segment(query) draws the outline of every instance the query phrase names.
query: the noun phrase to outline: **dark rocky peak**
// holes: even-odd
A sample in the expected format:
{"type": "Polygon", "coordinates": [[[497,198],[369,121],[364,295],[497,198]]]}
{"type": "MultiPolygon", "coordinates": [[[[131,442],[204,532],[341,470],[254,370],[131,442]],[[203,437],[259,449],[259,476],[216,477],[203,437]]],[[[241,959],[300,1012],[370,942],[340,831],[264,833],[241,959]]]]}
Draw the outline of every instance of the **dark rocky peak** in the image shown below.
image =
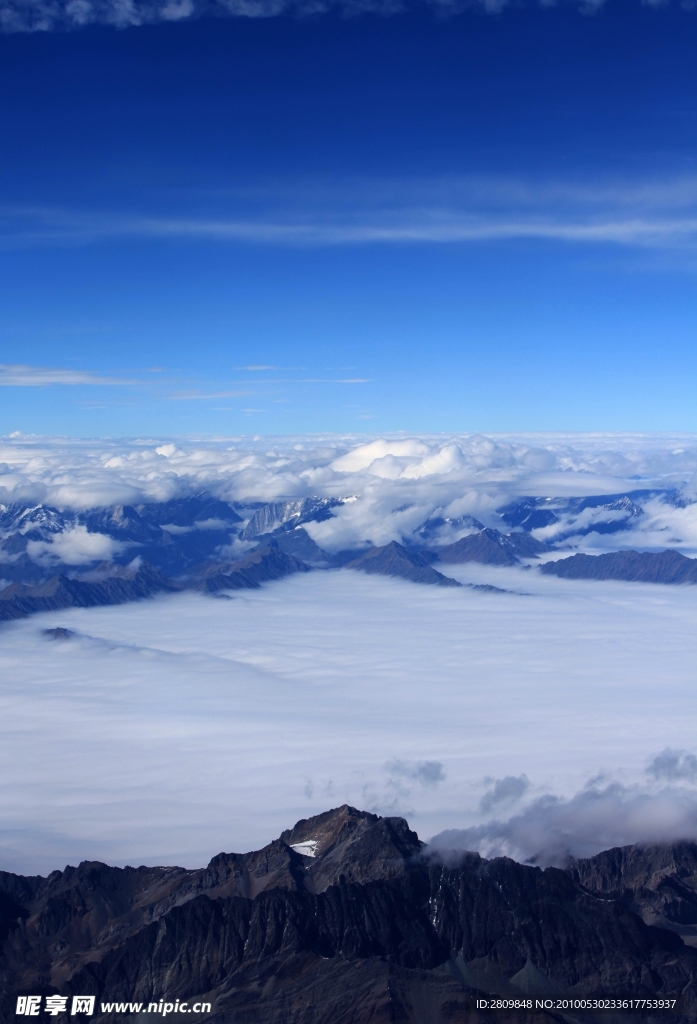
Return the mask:
{"type": "Polygon", "coordinates": [[[95,952],[122,940],[167,911],[177,901],[171,897],[189,873],[180,868],[115,868],[99,862],[84,862],[77,866],[53,872],[46,878],[22,879],[7,874],[0,876],[0,899],[13,898],[22,908],[14,917],[23,921],[22,929],[9,926],[10,944],[7,954],[26,970],[40,969],[47,954],[52,964],[52,979],[57,984],[70,975],[82,960],[94,958],[95,952]],[[17,882],[25,883],[26,892],[18,891],[17,882]]]}
{"type": "Polygon", "coordinates": [[[487,528],[465,537],[458,541],[439,550],[438,557],[442,563],[459,564],[469,562],[508,566],[518,564],[521,558],[536,558],[541,553],[547,550],[547,546],[525,533],[517,532],[506,535],[495,529],[487,528]]]}
{"type": "Polygon", "coordinates": [[[278,838],[260,850],[244,854],[219,853],[204,870],[196,873],[195,884],[196,891],[205,893],[213,898],[228,896],[239,896],[252,899],[262,892],[276,888],[292,891],[304,890],[304,867],[302,857],[278,838]]]}
{"type": "Polygon", "coordinates": [[[335,883],[366,882],[397,877],[423,846],[402,818],[383,818],[345,806],[299,823],[262,849],[244,854],[220,853],[204,869],[188,870],[177,867],[112,867],[100,862],[86,861],[45,877],[28,878],[0,872],[0,927],[8,930],[21,918],[25,923],[16,956],[31,961],[38,949],[48,949],[54,962],[54,978],[66,976],[75,966],[75,957],[119,942],[198,896],[220,899],[239,897],[252,901],[266,891],[322,892],[335,883]]]}
{"type": "Polygon", "coordinates": [[[117,505],[109,507],[87,509],[76,516],[76,523],[85,526],[89,532],[105,534],[122,542],[149,543],[160,540],[162,535],[161,528],[147,521],[141,517],[135,507],[128,505],[117,505]]]}
{"type": "MultiPolygon", "coordinates": [[[[632,902],[643,893],[666,894],[670,885],[689,887],[696,871],[697,847],[689,843],[615,850],[574,864],[569,870],[533,868],[501,857],[487,862],[475,854],[431,855],[401,818],[384,818],[346,805],[297,823],[262,850],[246,854],[219,854],[201,871],[172,868],[116,868],[90,861],[40,879],[0,874],[1,1022],[14,1022],[17,993],[94,994],[97,1002],[205,998],[213,1005],[204,1019],[212,1024],[363,1024],[400,1020],[408,1024],[470,1024],[474,991],[517,996],[529,994],[680,996],[683,1003],[671,1019],[677,1024],[697,1021],[697,952],[665,928],[647,927],[632,902]],[[623,894],[607,893],[608,885],[620,886],[623,894]]],[[[96,1012],[94,1024],[118,1024],[119,1015],[96,1012]]],[[[485,1018],[493,1024],[514,1019],[506,1013],[485,1018]]],[[[520,1015],[520,1024],[545,1017],[520,1015]]]]}
{"type": "Polygon", "coordinates": [[[53,641],[61,641],[70,639],[75,636],[75,632],[64,627],[53,627],[51,628],[46,628],[41,630],[42,635],[48,640],[53,641]]]}
{"type": "Polygon", "coordinates": [[[282,528],[272,533],[257,538],[260,544],[265,544],[271,541],[283,552],[315,567],[331,567],[334,563],[334,558],[318,546],[311,538],[304,527],[290,523],[288,529],[282,528]]]}
{"type": "Polygon", "coordinates": [[[539,567],[541,572],[569,579],[613,580],[670,584],[697,583],[697,559],[689,558],[674,550],[666,550],[662,552],[639,552],[632,550],[627,550],[597,555],[578,553],[570,557],[548,562],[539,567]]]}
{"type": "Polygon", "coordinates": [[[311,568],[296,557],[281,550],[274,539],[270,538],[265,544],[261,545],[238,560],[223,563],[217,562],[204,563],[191,573],[186,584],[188,588],[213,593],[226,589],[247,589],[259,587],[262,583],[282,578],[297,572],[307,572],[311,568]]]}
{"type": "Polygon", "coordinates": [[[338,808],[299,822],[293,828],[282,833],[281,840],[305,859],[307,876],[306,887],[315,892],[322,892],[332,885],[392,878],[402,873],[409,862],[421,852],[423,845],[404,819],[397,817],[385,818],[344,805],[338,808]]]}
{"type": "Polygon", "coordinates": [[[344,568],[360,570],[367,573],[394,576],[415,582],[448,586],[461,586],[458,582],[440,573],[430,565],[432,558],[431,553],[413,550],[394,541],[386,545],[370,549],[359,557],[345,563],[344,568]]]}

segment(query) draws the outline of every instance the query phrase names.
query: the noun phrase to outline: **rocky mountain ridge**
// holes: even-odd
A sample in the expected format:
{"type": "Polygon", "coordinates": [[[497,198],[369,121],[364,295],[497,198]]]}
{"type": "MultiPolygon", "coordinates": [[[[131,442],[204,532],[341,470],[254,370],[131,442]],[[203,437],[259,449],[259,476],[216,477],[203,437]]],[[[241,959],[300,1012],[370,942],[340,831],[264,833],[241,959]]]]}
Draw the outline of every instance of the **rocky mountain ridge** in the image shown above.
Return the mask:
{"type": "MultiPolygon", "coordinates": [[[[402,818],[385,818],[345,806],[299,822],[262,850],[247,854],[219,854],[202,870],[163,867],[117,868],[89,862],[41,878],[0,873],[0,985],[4,993],[0,1021],[14,1020],[14,998],[21,993],[93,994],[101,1001],[156,1001],[163,997],[210,1001],[209,1022],[308,1024],[323,1022],[442,1024],[447,1021],[573,1020],[544,1013],[479,1017],[472,1007],[476,994],[658,994],[680,996],[681,1010],[669,1019],[684,1024],[697,1016],[697,950],[685,944],[676,930],[646,922],[660,901],[665,925],[684,927],[675,917],[697,919],[697,904],[692,896],[679,907],[665,895],[673,883],[689,891],[697,871],[697,845],[612,850],[564,869],[531,867],[503,858],[487,861],[467,851],[444,856],[429,851],[402,818]]],[[[117,1019],[98,1013],[94,1021],[117,1019]]]]}
{"type": "Polygon", "coordinates": [[[460,586],[445,570],[447,566],[471,562],[502,567],[539,563],[542,573],[576,579],[611,579],[669,583],[697,583],[697,562],[675,551],[655,552],[618,551],[602,555],[577,555],[544,562],[545,555],[557,550],[572,521],[577,532],[614,532],[644,515],[637,501],[656,496],[654,492],[633,492],[627,495],[577,499],[524,498],[499,510],[500,519],[512,528],[506,534],[465,514],[455,519],[433,514],[414,532],[410,540],[335,552],[324,551],[304,528],[313,522],[326,522],[356,498],[307,498],[267,504],[232,505],[205,494],[165,502],[95,509],[77,513],[19,503],[0,506],[0,573],[6,584],[0,591],[0,622],[40,611],[110,604],[188,589],[215,594],[251,587],[309,569],[345,568],[443,586],[460,586]],[[540,540],[532,532],[554,523],[565,526],[553,542],[540,540]],[[108,551],[108,556],[91,559],[80,546],[108,551]]]}
{"type": "Polygon", "coordinates": [[[601,554],[595,556],[579,553],[569,557],[545,563],[540,568],[543,573],[569,579],[613,580],[670,584],[697,583],[697,559],[689,558],[674,550],[667,550],[660,552],[640,552],[629,550],[601,554]]]}

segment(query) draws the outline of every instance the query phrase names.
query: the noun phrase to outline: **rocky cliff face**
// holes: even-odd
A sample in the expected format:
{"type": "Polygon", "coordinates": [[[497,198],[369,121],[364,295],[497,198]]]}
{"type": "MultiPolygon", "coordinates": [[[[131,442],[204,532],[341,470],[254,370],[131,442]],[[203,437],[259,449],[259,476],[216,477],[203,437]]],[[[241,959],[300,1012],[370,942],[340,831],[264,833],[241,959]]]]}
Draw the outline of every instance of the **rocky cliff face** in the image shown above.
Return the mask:
{"type": "MultiPolygon", "coordinates": [[[[128,1019],[99,1011],[101,1002],[156,1002],[163,998],[211,1002],[211,1012],[199,1018],[215,1024],[310,1024],[402,1021],[423,1024],[480,1020],[471,1002],[478,992],[516,995],[549,993],[682,996],[682,1012],[669,1018],[676,1024],[697,1020],[697,953],[673,931],[647,924],[638,911],[637,892],[662,890],[674,877],[690,888],[696,848],[611,851],[563,870],[528,867],[503,858],[487,862],[475,854],[451,855],[447,861],[427,850],[402,818],[386,818],[345,807],[302,821],[261,851],[248,854],[220,854],[201,870],[173,868],[116,868],[89,862],[42,878],[0,874],[0,913],[2,1021],[15,1020],[16,994],[96,995],[98,1021],[128,1019]]],[[[540,1013],[481,1017],[490,1022],[564,1019],[540,1013]]]]}
{"type": "Polygon", "coordinates": [[[647,924],[668,928],[680,934],[686,944],[697,947],[697,843],[678,842],[665,846],[632,846],[608,850],[592,858],[574,862],[569,869],[571,875],[589,890],[606,898],[620,899],[642,917],[647,924]]]}

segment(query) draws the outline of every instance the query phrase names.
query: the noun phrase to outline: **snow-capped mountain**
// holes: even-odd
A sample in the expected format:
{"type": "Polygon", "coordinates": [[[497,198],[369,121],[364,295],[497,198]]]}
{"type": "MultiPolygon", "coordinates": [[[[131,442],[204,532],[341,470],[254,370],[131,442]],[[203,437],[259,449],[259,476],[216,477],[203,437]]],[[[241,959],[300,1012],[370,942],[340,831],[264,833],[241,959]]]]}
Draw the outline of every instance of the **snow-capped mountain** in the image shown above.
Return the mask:
{"type": "Polygon", "coordinates": [[[546,573],[576,578],[649,580],[669,583],[696,579],[695,560],[683,556],[677,576],[671,559],[655,560],[655,552],[673,548],[671,513],[692,508],[678,491],[665,489],[579,497],[524,496],[490,511],[487,524],[470,513],[448,514],[448,507],[435,505],[419,520],[411,504],[383,511],[386,519],[404,528],[388,543],[375,543],[375,522],[379,512],[371,495],[340,497],[315,495],[275,502],[226,502],[206,492],[161,502],[144,502],[74,510],[21,501],[0,506],[0,618],[7,619],[56,606],[114,603],[150,595],[160,590],[196,589],[211,592],[255,586],[294,572],[343,567],[425,583],[454,584],[447,566],[475,563],[502,566],[545,564],[546,573]],[[632,559],[618,556],[637,547],[632,559]],[[614,553],[618,555],[609,567],[604,563],[614,553]]]}

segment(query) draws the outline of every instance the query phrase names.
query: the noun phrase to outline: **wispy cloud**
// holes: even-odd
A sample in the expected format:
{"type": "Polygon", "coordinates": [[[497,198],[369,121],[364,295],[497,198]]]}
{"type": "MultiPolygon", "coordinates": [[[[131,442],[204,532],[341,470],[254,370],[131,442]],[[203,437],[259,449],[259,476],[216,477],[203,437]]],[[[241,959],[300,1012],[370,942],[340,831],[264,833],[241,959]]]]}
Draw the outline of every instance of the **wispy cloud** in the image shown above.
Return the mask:
{"type": "MultiPolygon", "coordinates": [[[[527,240],[582,245],[608,245],[649,249],[697,249],[697,176],[673,179],[638,181],[555,182],[475,178],[387,181],[347,181],[342,183],[302,182],[280,188],[269,185],[252,195],[243,191],[208,197],[219,209],[212,215],[172,213],[152,215],[22,207],[0,208],[0,245],[8,247],[54,244],[87,244],[98,241],[128,239],[217,242],[299,247],[376,245],[459,244],[527,240]],[[258,213],[248,216],[251,200],[258,213]]],[[[268,365],[245,366],[246,371],[270,371],[278,368],[268,365]]]]}
{"type": "MultiPolygon", "coordinates": [[[[411,9],[430,8],[440,15],[454,15],[472,7],[481,9],[488,13],[500,13],[512,0],[3,0],[0,4],[0,30],[7,32],[25,32],[69,30],[96,23],[121,28],[161,22],[170,22],[205,16],[223,16],[259,19],[291,14],[299,17],[320,15],[332,11],[347,15],[374,13],[384,16],[397,14],[411,9]]],[[[575,7],[586,14],[604,7],[606,0],[576,0],[575,7]]],[[[530,6],[551,6],[543,0],[530,0],[530,6]]],[[[659,6],[658,0],[646,0],[653,6],[659,6]]],[[[682,7],[691,9],[686,2],[682,7]]]]}
{"type": "Polygon", "coordinates": [[[244,390],[230,390],[210,392],[195,390],[176,392],[167,396],[168,400],[183,401],[192,401],[246,397],[255,393],[244,390]]]}
{"type": "MultiPolygon", "coordinates": [[[[206,391],[202,389],[177,391],[167,396],[170,400],[185,401],[203,401],[215,399],[244,397],[260,393],[258,389],[254,391],[246,390],[226,390],[206,391]]],[[[244,383],[252,383],[258,386],[272,385],[303,384],[363,384],[372,382],[370,378],[264,378],[256,380],[251,380],[244,383]]]]}
{"type": "Polygon", "coordinates": [[[84,371],[55,368],[47,368],[13,364],[0,364],[0,387],[39,387],[57,385],[105,385],[109,386],[130,384],[134,381],[115,377],[104,376],[88,371],[84,371]]]}

